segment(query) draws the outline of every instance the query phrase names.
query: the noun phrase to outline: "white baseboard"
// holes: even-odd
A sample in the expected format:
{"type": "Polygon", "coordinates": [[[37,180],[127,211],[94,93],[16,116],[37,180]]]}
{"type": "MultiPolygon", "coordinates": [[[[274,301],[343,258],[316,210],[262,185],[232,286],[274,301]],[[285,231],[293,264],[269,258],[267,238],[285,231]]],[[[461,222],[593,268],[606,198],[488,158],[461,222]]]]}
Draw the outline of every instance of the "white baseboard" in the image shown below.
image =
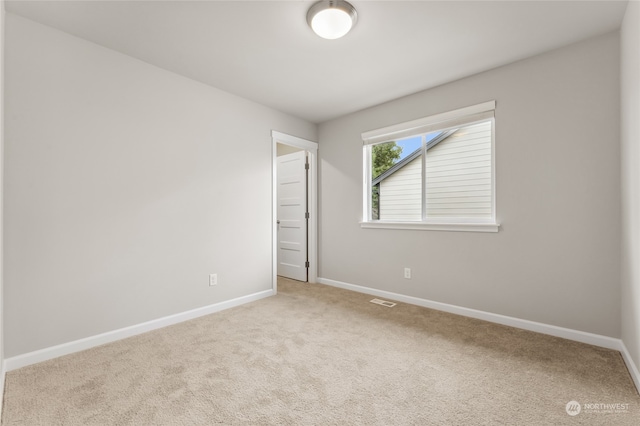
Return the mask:
{"type": "Polygon", "coordinates": [[[2,371],[11,371],[23,367],[109,343],[140,334],[210,314],[235,307],[271,296],[276,294],[273,289],[260,292],[176,314],[150,321],[112,331],[32,352],[5,359],[2,371]]]}
{"type": "Polygon", "coordinates": [[[620,351],[638,391],[640,392],[640,373],[622,340],[600,335],[512,317],[429,300],[342,282],[324,278],[318,278],[318,283],[362,293],[406,303],[455,314],[536,332],[614,350],[620,351]]]}
{"type": "Polygon", "coordinates": [[[6,373],[5,364],[0,358],[0,420],[2,417],[4,398],[4,389],[5,379],[6,373]]]}
{"type": "Polygon", "coordinates": [[[624,361],[626,364],[632,379],[634,382],[637,390],[640,394],[640,372],[637,365],[636,365],[627,348],[624,341],[620,340],[620,344],[621,346],[619,350],[620,351],[624,361]]]}

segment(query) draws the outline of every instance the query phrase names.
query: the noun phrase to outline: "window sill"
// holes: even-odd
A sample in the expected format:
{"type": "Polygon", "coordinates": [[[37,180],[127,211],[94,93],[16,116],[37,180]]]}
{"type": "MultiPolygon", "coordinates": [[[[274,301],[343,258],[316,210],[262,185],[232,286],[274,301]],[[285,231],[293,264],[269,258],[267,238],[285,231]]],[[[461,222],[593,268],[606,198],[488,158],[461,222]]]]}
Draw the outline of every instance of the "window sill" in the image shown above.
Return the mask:
{"type": "Polygon", "coordinates": [[[361,228],[382,229],[416,230],[449,231],[476,232],[498,232],[500,224],[494,223],[437,223],[415,222],[417,223],[403,222],[371,221],[373,222],[360,222],[361,228]]]}

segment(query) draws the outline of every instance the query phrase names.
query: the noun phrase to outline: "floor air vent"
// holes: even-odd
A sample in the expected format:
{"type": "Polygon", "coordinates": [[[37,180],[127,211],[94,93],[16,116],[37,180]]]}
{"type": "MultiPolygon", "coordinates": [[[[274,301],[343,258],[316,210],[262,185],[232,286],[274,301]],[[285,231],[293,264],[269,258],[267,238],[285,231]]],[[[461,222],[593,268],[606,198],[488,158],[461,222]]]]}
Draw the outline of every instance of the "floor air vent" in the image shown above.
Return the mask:
{"type": "Polygon", "coordinates": [[[392,302],[378,299],[373,299],[369,302],[376,304],[388,307],[393,307],[397,304],[392,302]]]}

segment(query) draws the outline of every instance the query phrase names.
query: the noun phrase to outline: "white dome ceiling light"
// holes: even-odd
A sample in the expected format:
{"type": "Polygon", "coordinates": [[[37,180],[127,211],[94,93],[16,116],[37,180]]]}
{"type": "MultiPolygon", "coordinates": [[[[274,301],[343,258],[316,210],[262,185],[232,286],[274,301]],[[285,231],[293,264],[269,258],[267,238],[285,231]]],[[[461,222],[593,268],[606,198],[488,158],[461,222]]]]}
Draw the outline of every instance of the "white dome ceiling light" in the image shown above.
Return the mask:
{"type": "Polygon", "coordinates": [[[336,39],[342,37],[348,33],[355,24],[357,20],[357,13],[355,8],[348,2],[341,0],[322,0],[313,4],[310,8],[307,14],[307,22],[314,32],[319,36],[326,39],[336,39]]]}

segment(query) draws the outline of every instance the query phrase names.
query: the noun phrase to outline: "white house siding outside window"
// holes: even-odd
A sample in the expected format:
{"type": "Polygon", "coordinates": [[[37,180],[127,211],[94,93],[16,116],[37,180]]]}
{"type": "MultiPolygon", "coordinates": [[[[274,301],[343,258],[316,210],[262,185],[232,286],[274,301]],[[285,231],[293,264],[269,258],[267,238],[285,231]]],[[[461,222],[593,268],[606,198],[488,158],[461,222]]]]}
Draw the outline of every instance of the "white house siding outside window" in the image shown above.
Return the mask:
{"type": "Polygon", "coordinates": [[[498,230],[495,208],[495,103],[494,101],[364,133],[364,168],[363,227],[373,227],[411,229],[432,229],[482,231],[494,232],[498,230]]]}

